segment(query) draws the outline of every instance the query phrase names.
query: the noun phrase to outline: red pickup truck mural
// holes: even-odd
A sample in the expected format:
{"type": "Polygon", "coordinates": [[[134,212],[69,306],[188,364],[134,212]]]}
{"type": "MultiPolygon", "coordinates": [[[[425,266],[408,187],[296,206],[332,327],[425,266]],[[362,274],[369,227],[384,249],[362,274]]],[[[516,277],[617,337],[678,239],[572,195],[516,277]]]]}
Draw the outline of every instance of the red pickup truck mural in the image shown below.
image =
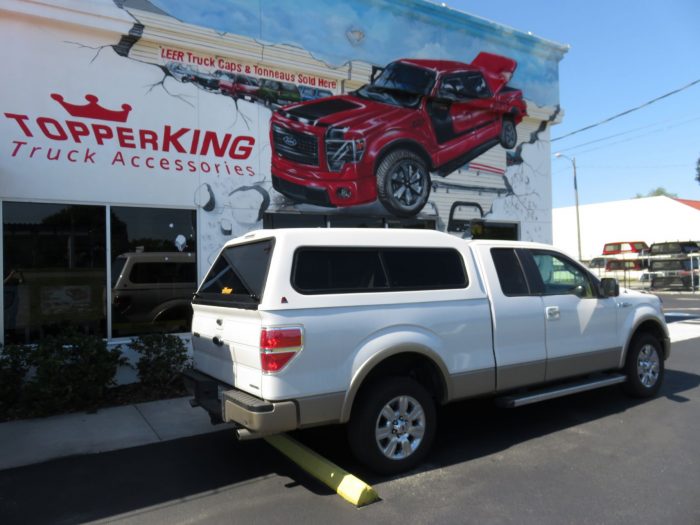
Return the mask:
{"type": "Polygon", "coordinates": [[[387,210],[397,216],[409,217],[418,213],[427,202],[431,187],[430,171],[445,176],[499,143],[506,149],[515,148],[517,140],[516,126],[526,114],[526,106],[521,91],[507,86],[517,65],[511,58],[481,52],[471,64],[441,60],[401,59],[373,72],[371,83],[351,93],[291,105],[278,109],[271,118],[272,172],[273,188],[293,200],[329,207],[344,207],[373,202],[378,198],[387,210]]]}

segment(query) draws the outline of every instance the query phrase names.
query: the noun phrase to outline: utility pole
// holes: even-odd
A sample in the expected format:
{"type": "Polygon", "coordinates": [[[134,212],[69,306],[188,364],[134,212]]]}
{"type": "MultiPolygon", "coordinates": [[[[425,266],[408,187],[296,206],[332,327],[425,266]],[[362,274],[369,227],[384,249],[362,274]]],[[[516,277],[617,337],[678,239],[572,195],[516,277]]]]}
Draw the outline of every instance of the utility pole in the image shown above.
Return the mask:
{"type": "Polygon", "coordinates": [[[572,163],[573,171],[573,181],[575,196],[576,222],[577,236],[578,256],[578,260],[581,261],[582,259],[581,242],[580,225],[579,204],[579,200],[577,184],[577,175],[575,157],[569,157],[558,152],[553,155],[557,158],[564,158],[568,160],[572,163]]]}

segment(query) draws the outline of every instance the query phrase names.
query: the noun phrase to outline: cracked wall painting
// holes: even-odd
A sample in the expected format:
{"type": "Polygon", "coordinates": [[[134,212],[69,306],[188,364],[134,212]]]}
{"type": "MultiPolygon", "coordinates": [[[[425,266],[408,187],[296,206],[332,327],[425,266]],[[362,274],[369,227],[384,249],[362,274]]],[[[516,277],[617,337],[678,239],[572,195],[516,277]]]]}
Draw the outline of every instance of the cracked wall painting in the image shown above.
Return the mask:
{"type": "Polygon", "coordinates": [[[166,0],[85,3],[112,23],[108,31],[48,22],[45,31],[35,30],[25,53],[4,51],[4,58],[17,83],[32,89],[3,89],[1,129],[4,154],[0,160],[0,192],[6,197],[51,201],[127,203],[132,205],[198,208],[200,256],[209,262],[226,239],[260,227],[265,211],[308,213],[433,217],[441,229],[448,229],[451,214],[467,221],[476,218],[519,223],[521,239],[550,241],[549,122],[558,115],[557,64],[562,55],[533,39],[524,42],[501,27],[461,15],[438,15],[435,7],[374,0],[351,2],[313,0],[300,9],[295,1],[269,3],[237,1],[185,3],[166,0]],[[502,130],[445,161],[445,149],[460,133],[475,135],[489,126],[479,115],[488,105],[507,104],[518,134],[509,136],[502,130]],[[385,138],[409,118],[415,127],[430,131],[437,150],[422,154],[410,148],[391,157],[385,138]],[[444,71],[449,61],[460,61],[466,71],[444,71]],[[432,92],[439,72],[441,94],[432,92]],[[389,156],[395,164],[376,171],[389,156]],[[433,172],[424,179],[421,170],[433,172]],[[454,77],[448,87],[447,72],[454,77]]]}

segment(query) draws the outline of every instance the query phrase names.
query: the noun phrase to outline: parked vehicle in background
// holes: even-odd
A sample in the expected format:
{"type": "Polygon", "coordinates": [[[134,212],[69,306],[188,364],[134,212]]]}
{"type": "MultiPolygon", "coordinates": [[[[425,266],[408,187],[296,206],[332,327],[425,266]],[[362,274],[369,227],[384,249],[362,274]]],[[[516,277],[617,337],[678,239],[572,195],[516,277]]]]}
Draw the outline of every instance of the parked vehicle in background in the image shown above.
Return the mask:
{"type": "Polygon", "coordinates": [[[190,330],[192,313],[191,299],[197,285],[195,254],[187,252],[131,252],[119,255],[112,263],[112,283],[113,331],[114,337],[153,332],[181,332],[190,330]]]}
{"type": "Polygon", "coordinates": [[[686,289],[697,288],[699,283],[700,270],[698,265],[700,264],[700,258],[694,257],[686,257],[684,258],[675,258],[655,259],[650,262],[649,277],[651,288],[681,288],[686,289]]]}
{"type": "Polygon", "coordinates": [[[700,244],[696,241],[673,241],[671,242],[664,242],[652,244],[649,250],[649,258],[677,258],[689,255],[700,251],[700,244]]]}
{"type": "Polygon", "coordinates": [[[619,242],[605,243],[602,254],[604,256],[613,256],[617,258],[627,259],[628,258],[636,258],[645,255],[649,249],[649,247],[644,241],[633,241],[629,242],[619,242]]]}
{"type": "Polygon", "coordinates": [[[244,99],[250,101],[254,100],[260,86],[258,79],[247,75],[222,72],[219,83],[219,89],[222,93],[230,96],[236,99],[244,99]]]}
{"type": "Polygon", "coordinates": [[[194,82],[197,71],[194,69],[179,62],[170,62],[165,66],[171,75],[177,80],[181,82],[194,82]]]}
{"type": "Polygon", "coordinates": [[[219,89],[220,78],[214,74],[209,73],[197,72],[194,76],[192,82],[199,85],[207,90],[212,91],[218,91],[219,89]]]}
{"type": "Polygon", "coordinates": [[[301,97],[301,101],[315,100],[321,98],[333,96],[333,93],[329,90],[319,88],[315,88],[307,86],[299,86],[299,90],[301,97]]]}
{"type": "Polygon", "coordinates": [[[302,99],[298,87],[294,84],[268,79],[262,79],[255,95],[256,99],[267,106],[275,105],[276,106],[283,106],[298,102],[302,99]]]}
{"type": "Polygon", "coordinates": [[[313,426],[346,422],[350,447],[359,459],[378,472],[393,473],[414,467],[426,456],[436,433],[437,406],[456,400],[492,394],[504,406],[514,407],[619,383],[634,397],[655,396],[662,382],[671,344],[658,296],[621,289],[613,279],[598,281],[582,265],[547,245],[510,241],[466,241],[445,233],[427,230],[344,229],[264,229],[227,242],[194,296],[192,334],[194,370],[185,373],[187,388],[215,422],[235,422],[239,438],[246,439],[313,426]]]}

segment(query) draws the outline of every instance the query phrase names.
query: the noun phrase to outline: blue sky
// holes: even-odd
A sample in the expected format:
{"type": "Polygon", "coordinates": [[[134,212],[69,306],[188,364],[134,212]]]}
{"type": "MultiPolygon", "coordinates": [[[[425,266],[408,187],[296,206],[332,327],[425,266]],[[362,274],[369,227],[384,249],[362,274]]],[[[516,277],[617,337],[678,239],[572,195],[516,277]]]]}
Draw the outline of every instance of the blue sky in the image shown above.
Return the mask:
{"type": "MultiPolygon", "coordinates": [[[[639,105],[700,78],[700,3],[696,0],[668,0],[664,2],[645,0],[590,0],[586,2],[539,0],[450,0],[446,6],[572,47],[559,64],[559,94],[556,93],[556,61],[550,57],[514,56],[520,64],[512,83],[522,88],[527,98],[540,103],[560,102],[565,113],[563,122],[551,130],[553,139],[639,105]]],[[[404,14],[376,8],[373,1],[314,0],[313,7],[295,0],[256,1],[252,0],[201,0],[193,3],[176,0],[153,0],[155,4],[181,20],[269,41],[299,45],[331,64],[338,65],[348,56],[380,64],[401,56],[426,56],[470,61],[479,49],[499,52],[498,44],[487,50],[472,26],[457,34],[446,16],[444,29],[421,23],[422,14],[413,0],[407,2],[414,11],[408,20],[404,14]],[[353,29],[353,19],[367,38],[354,48],[348,40],[327,39],[323,36],[353,29]]],[[[700,200],[700,185],[694,179],[696,162],[700,154],[700,84],[610,123],[552,143],[552,150],[576,158],[580,202],[584,204],[630,198],[661,186],[683,198],[700,200]]],[[[552,158],[553,207],[569,206],[574,204],[571,161],[552,158]]]]}
{"type": "MultiPolygon", "coordinates": [[[[586,2],[539,0],[453,0],[446,3],[450,7],[572,46],[560,64],[560,100],[565,113],[563,122],[552,129],[552,138],[558,137],[638,105],[700,78],[700,3],[696,0],[668,0],[664,2],[641,0],[590,0],[586,2]]],[[[696,162],[700,154],[700,83],[682,92],[610,123],[553,143],[552,149],[576,158],[580,202],[584,204],[625,199],[661,186],[683,198],[700,200],[700,185],[694,179],[696,162]]],[[[552,159],[553,207],[574,205],[571,163],[564,159],[552,159]]]]}

